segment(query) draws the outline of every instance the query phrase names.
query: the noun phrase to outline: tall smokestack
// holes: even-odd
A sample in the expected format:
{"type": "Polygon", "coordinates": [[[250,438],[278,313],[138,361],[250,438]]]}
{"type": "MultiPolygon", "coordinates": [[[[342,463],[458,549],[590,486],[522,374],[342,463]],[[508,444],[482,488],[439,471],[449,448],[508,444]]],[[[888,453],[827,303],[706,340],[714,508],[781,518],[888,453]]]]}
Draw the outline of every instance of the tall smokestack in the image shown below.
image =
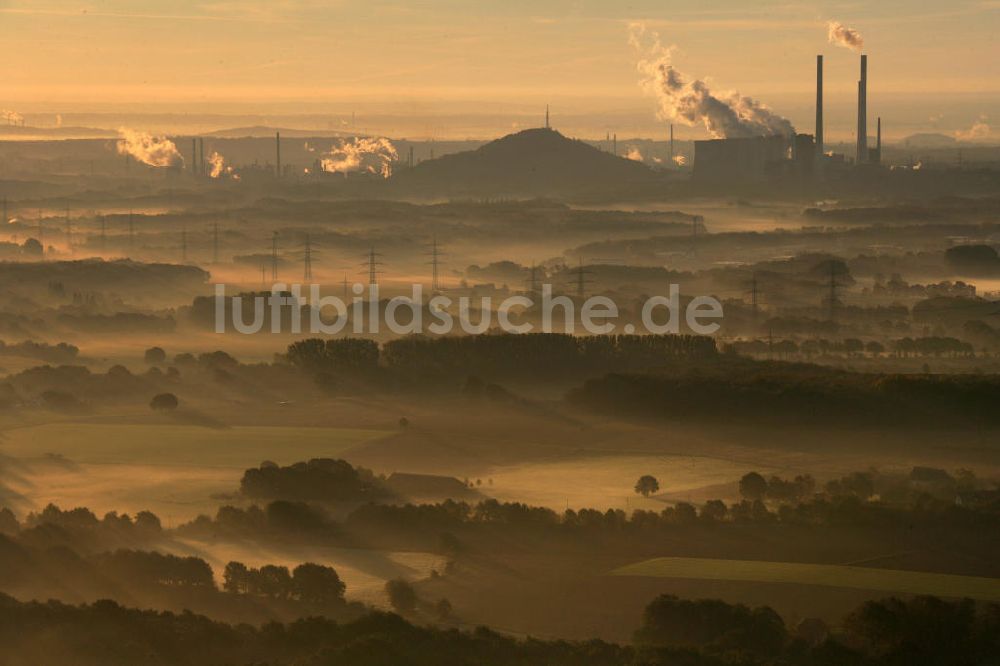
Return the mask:
{"type": "Polygon", "coordinates": [[[867,128],[866,120],[867,114],[867,55],[862,53],[860,63],[860,78],[858,84],[858,114],[857,137],[857,148],[856,163],[861,164],[868,161],[867,128]]]}
{"type": "Polygon", "coordinates": [[[192,171],[196,176],[198,172],[198,163],[197,142],[197,138],[192,138],[192,157],[191,164],[192,171]]]}
{"type": "Polygon", "coordinates": [[[817,55],[816,66],[817,66],[816,81],[815,135],[816,157],[818,162],[822,161],[824,153],[824,133],[823,110],[823,55],[817,55]]]}
{"type": "Polygon", "coordinates": [[[871,161],[875,164],[881,164],[881,120],[880,115],[877,119],[877,128],[876,145],[875,154],[871,161]]]}
{"type": "Polygon", "coordinates": [[[282,173],[281,168],[281,159],[280,136],[280,132],[276,132],[276,177],[280,178],[282,173]]]}

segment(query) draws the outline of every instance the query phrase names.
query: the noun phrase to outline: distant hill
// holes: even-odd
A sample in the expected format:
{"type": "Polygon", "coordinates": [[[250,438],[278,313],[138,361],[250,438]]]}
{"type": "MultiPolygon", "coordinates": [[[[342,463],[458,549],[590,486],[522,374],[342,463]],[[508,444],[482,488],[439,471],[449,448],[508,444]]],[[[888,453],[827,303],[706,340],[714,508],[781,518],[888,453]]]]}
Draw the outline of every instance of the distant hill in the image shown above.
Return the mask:
{"type": "Polygon", "coordinates": [[[543,197],[557,195],[587,195],[613,193],[626,194],[631,191],[648,189],[662,181],[662,176],[640,163],[608,154],[581,141],[568,139],[555,130],[540,128],[526,130],[495,140],[475,150],[452,154],[420,163],[411,169],[399,170],[392,179],[394,188],[405,193],[457,197],[543,197]]]}
{"type": "Polygon", "coordinates": [[[274,137],[276,132],[280,132],[282,137],[293,138],[343,137],[352,136],[351,132],[337,130],[305,129],[307,130],[264,126],[252,126],[248,127],[228,128],[205,133],[201,136],[223,138],[261,138],[274,137]]]}
{"type": "Polygon", "coordinates": [[[952,136],[938,133],[917,133],[904,138],[902,142],[906,147],[917,147],[938,148],[954,146],[957,140],[952,136]]]}
{"type": "Polygon", "coordinates": [[[43,127],[0,125],[0,140],[27,141],[52,140],[107,138],[114,138],[118,136],[117,131],[112,129],[85,127],[43,127]]]}

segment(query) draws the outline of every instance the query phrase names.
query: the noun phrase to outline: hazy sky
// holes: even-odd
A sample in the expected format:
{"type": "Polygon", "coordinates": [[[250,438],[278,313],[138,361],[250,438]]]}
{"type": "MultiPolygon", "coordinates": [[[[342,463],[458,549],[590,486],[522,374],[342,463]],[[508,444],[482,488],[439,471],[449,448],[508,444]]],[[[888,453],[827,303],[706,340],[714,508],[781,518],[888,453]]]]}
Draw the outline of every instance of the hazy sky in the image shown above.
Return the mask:
{"type": "Polygon", "coordinates": [[[837,20],[861,31],[871,60],[870,75],[878,93],[931,101],[942,93],[963,93],[969,118],[986,113],[986,98],[995,100],[1000,89],[1000,52],[995,37],[1000,28],[1000,0],[837,2],[753,2],[730,0],[713,2],[557,0],[322,1],[318,0],[170,0],[127,1],[0,0],[0,39],[6,59],[0,106],[52,103],[269,102],[298,101],[439,102],[451,100],[518,104],[572,100],[575,112],[653,107],[637,87],[636,56],[627,43],[627,25],[640,20],[677,48],[673,60],[683,72],[764,100],[780,111],[782,104],[805,106],[812,98],[815,53],[827,55],[827,88],[833,104],[839,94],[846,105],[855,90],[857,59],[853,52],[827,44],[826,21],[837,20]]]}

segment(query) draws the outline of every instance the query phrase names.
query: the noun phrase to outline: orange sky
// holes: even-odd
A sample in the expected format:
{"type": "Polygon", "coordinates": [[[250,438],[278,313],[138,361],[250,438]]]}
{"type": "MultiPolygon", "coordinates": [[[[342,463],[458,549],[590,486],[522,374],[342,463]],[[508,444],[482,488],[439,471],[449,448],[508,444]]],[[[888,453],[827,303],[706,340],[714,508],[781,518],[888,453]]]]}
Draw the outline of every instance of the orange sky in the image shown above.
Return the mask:
{"type": "Polygon", "coordinates": [[[827,43],[826,21],[834,19],[858,29],[864,37],[876,93],[926,97],[930,106],[941,93],[963,93],[970,101],[963,122],[990,113],[1000,91],[998,34],[1000,0],[841,2],[713,2],[554,0],[549,2],[441,0],[388,1],[318,0],[172,0],[122,1],[0,0],[0,41],[7,59],[0,108],[65,108],[94,103],[263,103],[303,101],[345,103],[473,101],[489,112],[492,104],[572,100],[574,112],[654,108],[638,89],[635,54],[627,43],[627,26],[636,20],[659,32],[666,43],[675,45],[674,61],[683,72],[709,80],[718,89],[736,89],[772,104],[807,103],[812,93],[814,54],[826,53],[828,96],[852,97],[857,76],[854,53],[827,43]]]}

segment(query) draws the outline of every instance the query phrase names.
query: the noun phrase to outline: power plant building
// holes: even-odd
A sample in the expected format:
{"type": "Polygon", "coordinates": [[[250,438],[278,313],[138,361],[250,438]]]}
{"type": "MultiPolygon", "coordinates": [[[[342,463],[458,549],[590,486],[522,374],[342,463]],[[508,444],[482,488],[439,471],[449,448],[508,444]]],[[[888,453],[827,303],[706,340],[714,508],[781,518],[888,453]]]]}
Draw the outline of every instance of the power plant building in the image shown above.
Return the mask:
{"type": "Polygon", "coordinates": [[[719,184],[737,184],[760,183],[770,180],[796,176],[807,176],[812,174],[815,161],[815,144],[812,134],[798,134],[793,136],[780,135],[719,139],[695,141],[695,153],[692,177],[699,182],[719,184]]]}

